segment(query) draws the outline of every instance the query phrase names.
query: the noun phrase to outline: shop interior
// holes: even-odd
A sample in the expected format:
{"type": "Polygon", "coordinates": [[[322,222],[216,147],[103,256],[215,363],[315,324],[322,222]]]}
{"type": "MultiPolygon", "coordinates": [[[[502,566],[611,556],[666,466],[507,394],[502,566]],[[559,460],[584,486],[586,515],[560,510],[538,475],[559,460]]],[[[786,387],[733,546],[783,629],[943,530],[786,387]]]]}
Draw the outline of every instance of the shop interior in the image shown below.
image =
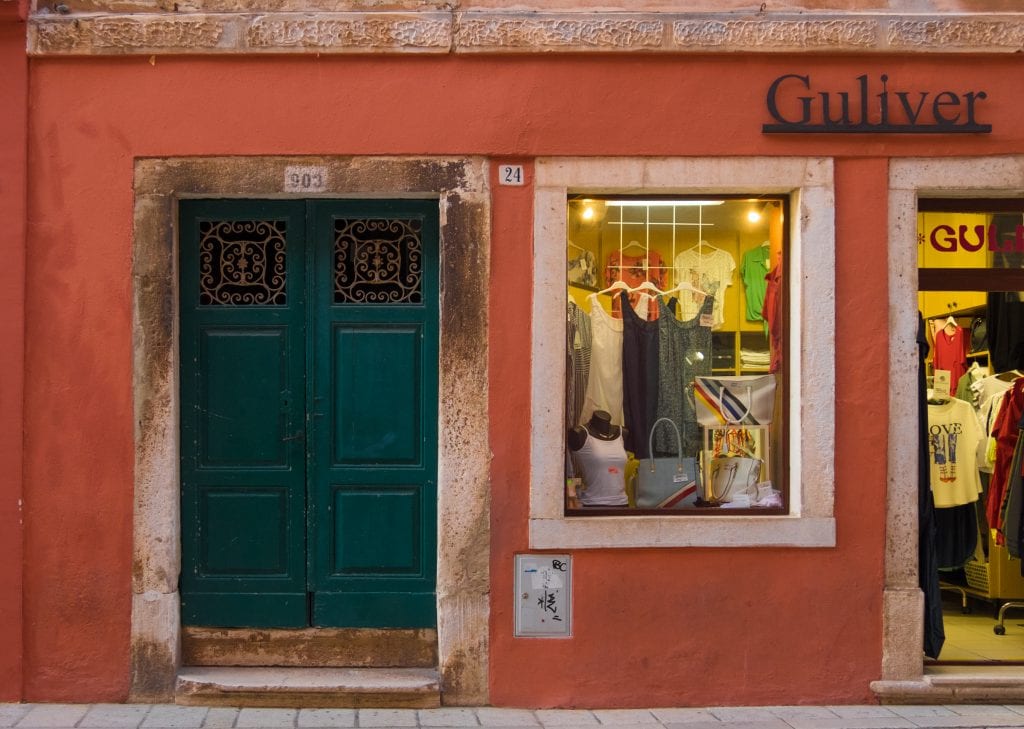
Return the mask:
{"type": "Polygon", "coordinates": [[[785,365],[781,357],[786,304],[782,284],[785,273],[785,218],[788,200],[782,196],[656,197],[574,195],[568,200],[567,260],[566,514],[702,512],[785,513],[788,506],[781,446],[785,365]],[[663,479],[666,465],[674,471],[663,479]]]}
{"type": "Polygon", "coordinates": [[[925,651],[927,664],[972,665],[1024,665],[1024,580],[1021,557],[1021,507],[1024,502],[1024,485],[1021,478],[1023,439],[1018,439],[1024,395],[1024,200],[920,200],[918,217],[919,305],[927,350],[922,369],[926,416],[922,418],[922,489],[928,488],[932,508],[922,507],[922,578],[926,598],[925,651]]]}

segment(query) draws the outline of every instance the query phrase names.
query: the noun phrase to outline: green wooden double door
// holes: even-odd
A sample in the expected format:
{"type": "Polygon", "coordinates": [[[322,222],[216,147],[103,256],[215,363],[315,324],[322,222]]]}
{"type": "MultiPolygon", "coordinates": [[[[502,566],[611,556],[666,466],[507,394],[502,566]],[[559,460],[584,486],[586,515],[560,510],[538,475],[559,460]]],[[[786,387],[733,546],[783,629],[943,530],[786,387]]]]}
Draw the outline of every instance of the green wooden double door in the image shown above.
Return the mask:
{"type": "Polygon", "coordinates": [[[295,201],[189,200],[180,204],[180,355],[182,526],[181,611],[185,626],[430,628],[435,625],[438,317],[438,206],[436,201],[295,201]]]}

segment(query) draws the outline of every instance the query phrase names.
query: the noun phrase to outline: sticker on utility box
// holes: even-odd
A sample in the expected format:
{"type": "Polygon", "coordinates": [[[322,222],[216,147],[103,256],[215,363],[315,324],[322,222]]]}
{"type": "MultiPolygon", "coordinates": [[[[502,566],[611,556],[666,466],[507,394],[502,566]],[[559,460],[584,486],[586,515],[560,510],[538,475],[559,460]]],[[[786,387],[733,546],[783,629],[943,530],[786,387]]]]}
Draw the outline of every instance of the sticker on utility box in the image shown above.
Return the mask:
{"type": "Polygon", "coordinates": [[[515,556],[516,605],[515,610],[515,637],[569,637],[571,633],[571,559],[569,555],[536,554],[521,554],[515,556]]]}

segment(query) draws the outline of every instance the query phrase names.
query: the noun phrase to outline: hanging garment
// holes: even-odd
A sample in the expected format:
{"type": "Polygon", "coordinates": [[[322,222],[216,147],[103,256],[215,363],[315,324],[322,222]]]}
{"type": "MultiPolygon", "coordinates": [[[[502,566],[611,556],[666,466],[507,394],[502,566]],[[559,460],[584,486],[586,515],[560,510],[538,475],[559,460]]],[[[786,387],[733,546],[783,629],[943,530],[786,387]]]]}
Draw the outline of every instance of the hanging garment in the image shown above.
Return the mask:
{"type": "MultiPolygon", "coordinates": [[[[590,318],[575,303],[570,301],[567,307],[567,337],[565,417],[566,429],[577,426],[584,403],[590,367],[591,351],[591,331],[590,318]]],[[[566,476],[579,476],[579,470],[572,457],[572,452],[567,449],[566,476]]]]}
{"type": "Polygon", "coordinates": [[[1024,369],[1024,302],[1019,301],[1019,295],[1015,292],[987,294],[987,320],[986,331],[992,368],[998,373],[1012,369],[1024,369]]]}
{"type": "Polygon", "coordinates": [[[943,570],[960,569],[973,557],[977,546],[978,529],[974,503],[948,508],[936,508],[934,512],[936,539],[936,561],[938,569],[943,570]]]}
{"type": "Polygon", "coordinates": [[[766,277],[767,286],[763,314],[764,319],[768,326],[771,355],[769,372],[775,373],[780,370],[782,362],[782,318],[781,300],[782,284],[781,265],[776,265],[766,277]]]}
{"type": "Polygon", "coordinates": [[[968,336],[966,331],[960,327],[944,326],[935,332],[935,348],[933,354],[933,367],[937,370],[950,370],[950,392],[955,393],[961,377],[967,370],[968,336]],[[947,332],[947,328],[952,330],[952,333],[947,332]]]}
{"type": "Polygon", "coordinates": [[[1020,437],[1020,423],[1018,423],[1018,436],[1013,455],[1006,485],[1006,495],[1002,512],[1003,526],[1006,548],[1011,557],[1019,559],[1021,555],[1021,539],[1020,532],[1022,524],[1022,507],[1024,507],[1024,494],[1022,490],[1021,468],[1022,462],[1022,450],[1024,443],[1020,437]]]}
{"type": "MultiPolygon", "coordinates": [[[[678,254],[674,262],[675,273],[677,283],[687,283],[707,295],[715,298],[713,313],[713,327],[717,327],[724,323],[724,299],[725,289],[732,284],[733,273],[737,264],[728,252],[705,244],[701,244],[678,254]]],[[[704,295],[693,293],[680,298],[681,311],[680,315],[685,320],[692,318],[702,309],[704,295]]]]}
{"type": "Polygon", "coordinates": [[[576,423],[581,424],[589,421],[595,409],[610,413],[612,425],[624,425],[623,402],[623,370],[622,365],[623,343],[623,321],[614,318],[603,309],[596,293],[588,297],[590,309],[589,315],[591,334],[591,357],[583,408],[576,423]]]}
{"type": "Polygon", "coordinates": [[[625,473],[627,458],[621,433],[615,439],[607,441],[589,434],[580,449],[574,453],[581,468],[585,489],[579,495],[580,503],[586,506],[625,506],[629,504],[625,492],[625,473]]]}
{"type": "Polygon", "coordinates": [[[1018,438],[1017,424],[1024,413],[1024,379],[1018,379],[1006,393],[993,430],[996,446],[996,450],[993,469],[986,506],[986,516],[991,527],[997,530],[996,540],[999,545],[1005,543],[1001,514],[1003,502],[1006,495],[1005,488],[1009,480],[1010,468],[1018,438]]]}
{"type": "Polygon", "coordinates": [[[650,457],[648,442],[650,429],[653,424],[657,405],[658,366],[659,358],[659,329],[657,321],[645,321],[637,315],[629,304],[626,292],[619,292],[624,323],[622,359],[623,393],[623,410],[627,432],[625,441],[627,450],[633,452],[638,460],[650,457]]]}
{"type": "Polygon", "coordinates": [[[936,548],[936,529],[933,500],[929,480],[930,471],[928,453],[928,447],[925,362],[929,348],[923,320],[919,315],[918,343],[919,347],[918,372],[918,422],[919,438],[918,455],[919,585],[924,595],[924,620],[923,649],[926,656],[938,658],[944,642],[944,630],[936,548]]]}
{"type": "Polygon", "coordinates": [[[766,277],[770,269],[770,254],[769,247],[766,243],[748,251],[742,257],[740,268],[740,275],[744,284],[746,298],[745,316],[748,321],[761,321],[767,287],[766,277]]]}
{"type": "Polygon", "coordinates": [[[928,431],[930,482],[936,509],[959,506],[977,501],[981,488],[977,465],[977,445],[982,436],[974,411],[969,403],[953,398],[940,404],[928,404],[928,431]]]}
{"type": "MultiPolygon", "coordinates": [[[[656,419],[667,418],[675,423],[681,435],[683,457],[695,457],[700,449],[700,431],[697,423],[693,390],[694,376],[711,374],[711,328],[701,325],[701,317],[711,313],[714,304],[713,297],[707,297],[700,311],[689,321],[677,321],[672,310],[659,300],[660,313],[658,321],[659,355],[656,419]]],[[[676,453],[675,433],[666,427],[655,432],[654,443],[655,455],[667,455],[676,453]]]]}
{"type": "MultiPolygon", "coordinates": [[[[615,250],[609,255],[605,269],[605,285],[608,286],[619,279],[633,289],[647,280],[659,289],[664,289],[667,278],[667,269],[661,256],[656,250],[635,256],[615,250]]],[[[655,320],[658,315],[657,308],[649,306],[648,299],[639,292],[629,292],[630,302],[635,311],[641,319],[655,320]]],[[[612,315],[617,318],[622,316],[619,297],[615,296],[612,301],[612,315]]]]}

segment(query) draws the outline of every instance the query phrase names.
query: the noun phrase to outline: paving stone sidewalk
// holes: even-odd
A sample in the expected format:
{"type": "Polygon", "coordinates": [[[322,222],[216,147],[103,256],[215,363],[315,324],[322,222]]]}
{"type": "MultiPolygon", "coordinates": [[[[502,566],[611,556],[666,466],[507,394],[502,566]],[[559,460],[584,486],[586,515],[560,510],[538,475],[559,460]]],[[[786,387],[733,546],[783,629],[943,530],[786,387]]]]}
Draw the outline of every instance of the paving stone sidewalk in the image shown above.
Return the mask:
{"type": "Polygon", "coordinates": [[[286,709],[199,707],[129,704],[0,704],[0,726],[33,729],[307,729],[390,729],[430,729],[476,727],[496,728],[578,729],[598,727],[650,729],[880,729],[1024,727],[1024,705],[869,706],[793,706],[742,708],[663,708],[624,710],[535,710],[483,707],[418,710],[406,709],[286,709]]]}

